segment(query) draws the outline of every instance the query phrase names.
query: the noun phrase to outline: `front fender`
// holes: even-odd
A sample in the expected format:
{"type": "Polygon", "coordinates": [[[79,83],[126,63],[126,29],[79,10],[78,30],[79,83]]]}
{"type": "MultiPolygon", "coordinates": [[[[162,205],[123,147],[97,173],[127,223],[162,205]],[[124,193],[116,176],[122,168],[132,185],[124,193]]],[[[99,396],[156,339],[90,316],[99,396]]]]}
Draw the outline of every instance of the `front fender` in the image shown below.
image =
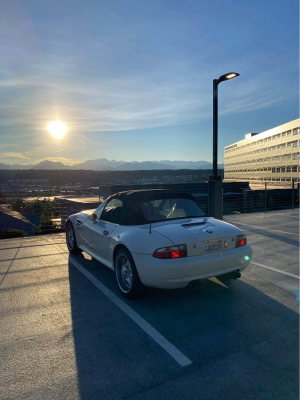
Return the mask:
{"type": "Polygon", "coordinates": [[[88,215],[95,211],[95,209],[90,209],[92,210],[85,210],[75,214],[71,215],[68,217],[66,222],[71,221],[73,225],[75,225],[77,221],[78,220],[79,220],[83,223],[85,222],[88,217],[88,215]]]}
{"type": "Polygon", "coordinates": [[[70,216],[69,216],[66,221],[66,225],[68,222],[69,221],[74,225],[75,225],[78,218],[79,218],[79,214],[74,214],[70,216]]]}

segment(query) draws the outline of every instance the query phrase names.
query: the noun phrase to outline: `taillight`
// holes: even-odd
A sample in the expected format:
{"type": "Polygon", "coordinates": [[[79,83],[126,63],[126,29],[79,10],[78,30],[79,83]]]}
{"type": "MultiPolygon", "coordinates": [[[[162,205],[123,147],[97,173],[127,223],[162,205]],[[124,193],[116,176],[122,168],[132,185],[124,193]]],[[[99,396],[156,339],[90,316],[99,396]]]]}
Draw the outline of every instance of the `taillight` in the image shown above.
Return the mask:
{"type": "Polygon", "coordinates": [[[235,246],[236,248],[239,247],[246,245],[247,242],[246,235],[242,234],[244,235],[238,235],[237,237],[236,246],[235,246]]]}
{"type": "Polygon", "coordinates": [[[169,259],[176,258],[187,257],[187,249],[185,244],[181,245],[175,246],[172,246],[158,249],[154,251],[153,256],[153,257],[163,259],[169,259]]]}

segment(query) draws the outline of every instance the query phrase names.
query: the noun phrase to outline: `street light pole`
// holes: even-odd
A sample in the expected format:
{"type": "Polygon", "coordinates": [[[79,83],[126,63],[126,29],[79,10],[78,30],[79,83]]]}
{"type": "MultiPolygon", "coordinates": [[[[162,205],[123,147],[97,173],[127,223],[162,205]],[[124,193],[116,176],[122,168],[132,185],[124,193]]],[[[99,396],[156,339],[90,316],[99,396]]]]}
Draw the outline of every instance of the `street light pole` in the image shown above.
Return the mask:
{"type": "Polygon", "coordinates": [[[218,219],[223,219],[223,204],[222,187],[222,183],[221,176],[218,176],[218,114],[218,84],[225,80],[229,80],[240,75],[234,72],[231,72],[221,76],[217,79],[213,79],[213,175],[209,177],[208,188],[208,211],[209,215],[218,219]]]}
{"type": "Polygon", "coordinates": [[[218,80],[214,78],[213,83],[213,175],[215,178],[218,174],[217,173],[217,159],[218,139],[218,80]]]}

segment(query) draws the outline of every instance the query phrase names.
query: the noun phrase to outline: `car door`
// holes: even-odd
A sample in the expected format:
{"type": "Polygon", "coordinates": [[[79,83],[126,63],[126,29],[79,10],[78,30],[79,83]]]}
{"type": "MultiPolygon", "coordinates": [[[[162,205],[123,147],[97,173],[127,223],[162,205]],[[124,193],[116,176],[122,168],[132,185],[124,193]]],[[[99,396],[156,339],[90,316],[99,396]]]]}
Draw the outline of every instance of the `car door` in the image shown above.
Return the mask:
{"type": "Polygon", "coordinates": [[[122,210],[123,204],[121,200],[117,198],[113,198],[108,202],[99,216],[95,221],[89,221],[88,225],[89,247],[94,254],[105,260],[109,260],[109,242],[113,231],[119,223],[120,217],[122,210]]]}
{"type": "Polygon", "coordinates": [[[98,236],[99,234],[97,227],[95,225],[106,205],[106,202],[104,202],[92,213],[90,214],[84,223],[85,224],[76,225],[78,231],[76,235],[80,236],[80,240],[81,244],[87,248],[87,250],[91,250],[92,248],[92,242],[94,241],[98,241],[100,236],[98,236]]]}

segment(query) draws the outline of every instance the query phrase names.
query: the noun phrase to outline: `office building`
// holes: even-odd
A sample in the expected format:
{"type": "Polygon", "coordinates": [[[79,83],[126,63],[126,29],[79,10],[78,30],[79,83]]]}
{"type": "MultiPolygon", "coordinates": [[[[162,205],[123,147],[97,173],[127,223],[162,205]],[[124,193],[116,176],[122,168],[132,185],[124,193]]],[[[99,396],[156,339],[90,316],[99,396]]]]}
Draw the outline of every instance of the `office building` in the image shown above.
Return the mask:
{"type": "Polygon", "coordinates": [[[224,180],[255,181],[276,181],[287,182],[292,181],[299,182],[299,159],[300,119],[295,120],[260,133],[249,133],[245,135],[245,139],[225,147],[224,150],[224,180]]]}

